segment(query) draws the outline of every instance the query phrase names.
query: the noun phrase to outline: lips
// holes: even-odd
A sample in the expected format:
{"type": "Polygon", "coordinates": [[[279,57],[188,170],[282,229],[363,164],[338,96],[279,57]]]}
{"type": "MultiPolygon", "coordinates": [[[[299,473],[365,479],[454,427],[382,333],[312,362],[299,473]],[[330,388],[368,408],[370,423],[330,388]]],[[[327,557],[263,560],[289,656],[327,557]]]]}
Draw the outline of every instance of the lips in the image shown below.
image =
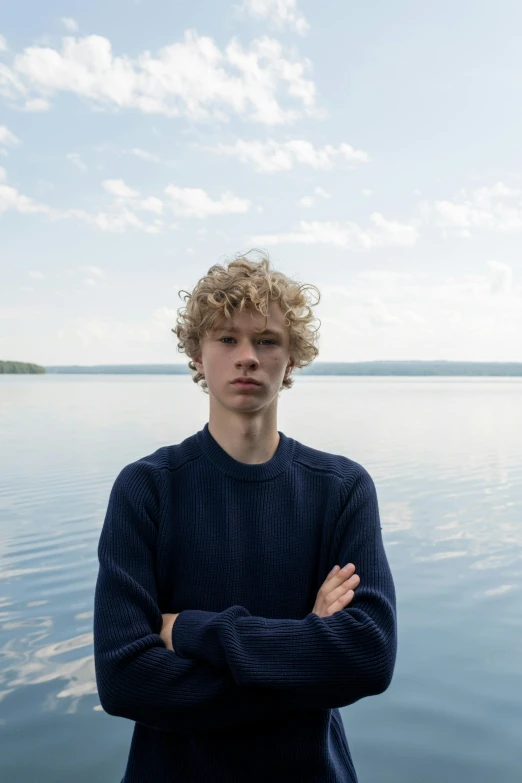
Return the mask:
{"type": "Polygon", "coordinates": [[[237,389],[250,390],[254,390],[258,388],[260,388],[260,384],[253,382],[249,382],[235,381],[231,384],[234,385],[237,389]]]}

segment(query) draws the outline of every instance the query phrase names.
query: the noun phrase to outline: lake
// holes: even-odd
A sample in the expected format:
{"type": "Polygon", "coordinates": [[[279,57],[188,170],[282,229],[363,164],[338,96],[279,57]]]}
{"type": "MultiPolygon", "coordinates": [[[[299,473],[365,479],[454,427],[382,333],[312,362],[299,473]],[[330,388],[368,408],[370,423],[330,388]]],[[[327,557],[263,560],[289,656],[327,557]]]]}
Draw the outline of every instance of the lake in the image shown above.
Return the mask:
{"type": "MultiPolygon", "coordinates": [[[[384,541],[397,592],[398,654],[393,682],[385,693],[340,710],[360,783],[520,783],[522,771],[522,378],[297,377],[292,390],[280,392],[278,429],[309,446],[355,459],[371,473],[377,488],[384,541]]],[[[119,783],[124,772],[134,723],[105,714],[98,701],[94,672],[92,640],[93,598],[98,566],[97,545],[111,487],[120,468],[166,444],[178,442],[202,428],[208,419],[208,397],[186,376],[47,375],[0,375],[0,779],[6,783],[119,783]]]]}

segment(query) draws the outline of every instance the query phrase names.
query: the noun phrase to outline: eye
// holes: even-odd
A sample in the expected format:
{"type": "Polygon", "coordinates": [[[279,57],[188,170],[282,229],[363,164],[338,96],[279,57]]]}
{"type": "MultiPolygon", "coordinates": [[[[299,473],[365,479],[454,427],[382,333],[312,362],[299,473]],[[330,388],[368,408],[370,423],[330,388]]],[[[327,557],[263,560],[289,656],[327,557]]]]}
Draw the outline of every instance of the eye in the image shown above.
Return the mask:
{"type": "MultiPolygon", "coordinates": [[[[271,338],[265,338],[260,342],[268,342],[273,344],[277,344],[276,343],[275,341],[270,339],[271,338]]],[[[235,339],[232,337],[221,337],[223,338],[219,338],[220,343],[223,340],[230,340],[235,339]]]]}

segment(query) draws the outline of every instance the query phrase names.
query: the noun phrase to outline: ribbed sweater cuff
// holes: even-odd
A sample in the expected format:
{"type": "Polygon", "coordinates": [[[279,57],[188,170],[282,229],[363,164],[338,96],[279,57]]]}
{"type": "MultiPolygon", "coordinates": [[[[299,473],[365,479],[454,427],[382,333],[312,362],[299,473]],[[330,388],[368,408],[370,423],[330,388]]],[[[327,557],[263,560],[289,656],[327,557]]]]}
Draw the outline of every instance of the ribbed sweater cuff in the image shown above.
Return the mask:
{"type": "Polygon", "coordinates": [[[183,610],[174,621],[172,632],[172,644],[175,653],[181,657],[205,659],[216,666],[226,666],[226,662],[217,637],[205,633],[209,624],[219,613],[203,610],[183,610]],[[209,648],[212,643],[212,649],[209,648]]]}

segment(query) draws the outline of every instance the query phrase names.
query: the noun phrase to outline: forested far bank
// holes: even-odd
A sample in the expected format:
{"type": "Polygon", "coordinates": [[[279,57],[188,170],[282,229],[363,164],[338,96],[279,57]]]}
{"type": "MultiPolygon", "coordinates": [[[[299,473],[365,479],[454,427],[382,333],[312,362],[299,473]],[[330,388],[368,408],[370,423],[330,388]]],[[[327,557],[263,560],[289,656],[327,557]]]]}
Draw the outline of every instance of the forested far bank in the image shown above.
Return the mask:
{"type": "MultiPolygon", "coordinates": [[[[348,376],[353,375],[368,376],[469,376],[522,377],[522,362],[473,362],[438,360],[376,360],[364,362],[315,362],[305,368],[294,370],[294,375],[348,376]]],[[[47,373],[96,374],[150,374],[187,375],[191,372],[186,363],[172,364],[143,364],[46,366],[47,373]]]]}
{"type": "Polygon", "coordinates": [[[36,374],[45,373],[46,371],[45,367],[39,365],[34,363],[29,363],[5,360],[0,360],[0,374],[36,374]]]}

